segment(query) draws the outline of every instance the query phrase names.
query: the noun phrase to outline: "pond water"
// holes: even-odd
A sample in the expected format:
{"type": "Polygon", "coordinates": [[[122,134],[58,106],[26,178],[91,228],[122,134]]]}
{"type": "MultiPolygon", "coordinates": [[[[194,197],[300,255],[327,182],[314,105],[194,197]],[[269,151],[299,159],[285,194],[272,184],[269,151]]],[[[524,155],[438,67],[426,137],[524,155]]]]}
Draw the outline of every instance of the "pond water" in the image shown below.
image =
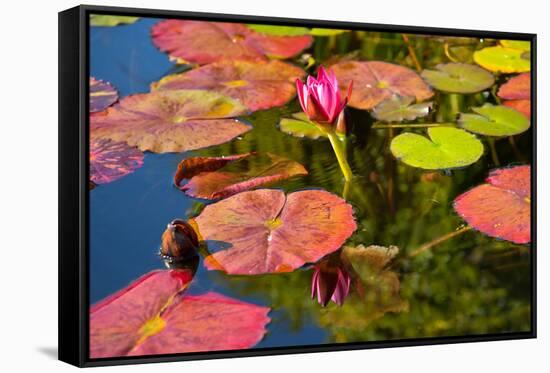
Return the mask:
{"type": "MultiPolygon", "coordinates": [[[[311,298],[311,265],[290,273],[244,276],[208,270],[200,263],[188,293],[197,294],[213,291],[241,300],[271,308],[267,334],[255,347],[313,345],[326,343],[368,341],[529,331],[531,326],[531,259],[529,246],[494,239],[472,229],[446,240],[419,255],[409,256],[422,245],[465,227],[467,223],[453,210],[453,200],[462,193],[482,183],[492,168],[531,163],[531,130],[514,137],[515,149],[506,138],[495,141],[496,160],[488,150],[471,166],[450,171],[425,171],[399,162],[390,152],[389,142],[405,128],[373,128],[374,119],[365,111],[350,108],[348,119],[349,139],[347,156],[355,178],[351,185],[345,183],[329,141],[295,137],[278,130],[279,120],[301,110],[297,99],[284,106],[256,112],[241,119],[254,126],[252,130],[224,144],[195,151],[158,154],[145,151],[144,166],[114,182],[96,187],[90,194],[90,304],[94,303],[121,289],[147,272],[166,267],[158,255],[161,234],[174,218],[188,219],[197,215],[208,201],[191,198],[173,186],[172,179],[179,162],[188,157],[238,154],[254,151],[281,155],[301,163],[309,172],[307,176],[291,178],[271,186],[289,192],[319,187],[345,198],[353,206],[357,229],[346,245],[397,245],[399,253],[390,267],[368,284],[365,297],[350,296],[341,307],[333,303],[324,308],[311,298]]],[[[150,30],[158,19],[141,19],[135,23],[118,27],[92,27],[90,33],[90,75],[112,83],[121,97],[150,90],[150,84],[179,69],[151,43],[150,30]]],[[[336,55],[349,55],[359,59],[386,61],[415,68],[401,34],[364,33],[361,41],[345,36],[330,38],[316,37],[311,52],[317,63],[328,62],[336,55]]],[[[433,99],[437,109],[426,118],[426,122],[453,121],[457,113],[486,102],[495,103],[495,96],[483,93],[456,95],[437,92],[433,99]]],[[[448,61],[442,40],[418,37],[414,40],[418,61],[424,68],[448,61]]],[[[486,149],[490,149],[489,140],[482,138],[486,149]]],[[[452,53],[469,53],[466,47],[452,53]]],[[[407,130],[421,134],[423,129],[407,130]]]]}

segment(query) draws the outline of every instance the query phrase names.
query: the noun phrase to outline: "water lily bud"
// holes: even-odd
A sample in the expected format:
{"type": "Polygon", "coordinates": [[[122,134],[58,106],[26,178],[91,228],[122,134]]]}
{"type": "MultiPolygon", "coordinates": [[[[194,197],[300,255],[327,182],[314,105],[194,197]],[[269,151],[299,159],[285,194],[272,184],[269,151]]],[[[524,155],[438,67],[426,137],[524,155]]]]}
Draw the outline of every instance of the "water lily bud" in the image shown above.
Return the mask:
{"type": "Polygon", "coordinates": [[[351,277],[350,275],[343,266],[337,265],[330,260],[323,260],[315,265],[312,278],[311,291],[311,295],[312,299],[317,298],[318,303],[324,307],[328,304],[330,300],[340,306],[342,306],[346,297],[348,296],[351,283],[351,277]]]}
{"type": "Polygon", "coordinates": [[[193,257],[197,255],[197,251],[199,247],[199,242],[198,237],[193,227],[185,221],[177,219],[167,225],[166,229],[162,235],[160,253],[164,258],[178,261],[193,257]]]}

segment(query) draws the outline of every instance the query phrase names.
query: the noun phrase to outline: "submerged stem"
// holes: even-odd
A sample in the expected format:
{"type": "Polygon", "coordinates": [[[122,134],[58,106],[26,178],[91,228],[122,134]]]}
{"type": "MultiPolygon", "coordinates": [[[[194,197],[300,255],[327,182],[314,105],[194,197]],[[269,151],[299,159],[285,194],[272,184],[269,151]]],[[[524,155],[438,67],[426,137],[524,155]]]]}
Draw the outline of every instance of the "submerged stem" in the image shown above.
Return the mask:
{"type": "Polygon", "coordinates": [[[335,132],[329,131],[327,134],[335,154],[341,170],[343,174],[346,181],[350,181],[353,176],[351,169],[347,161],[346,153],[346,149],[345,138],[338,136],[335,132]]]}
{"type": "Polygon", "coordinates": [[[418,72],[422,72],[422,68],[418,60],[413,47],[411,46],[408,35],[404,34],[401,34],[404,41],[406,43],[409,54],[418,72]]]}
{"type": "Polygon", "coordinates": [[[472,226],[467,226],[452,232],[448,233],[420,246],[420,247],[409,254],[410,258],[418,255],[445,241],[468,231],[472,229],[472,226]]]}
{"type": "Polygon", "coordinates": [[[492,160],[495,165],[495,166],[499,167],[500,165],[500,163],[498,155],[495,144],[495,140],[493,138],[489,138],[488,140],[490,148],[492,160]]]}

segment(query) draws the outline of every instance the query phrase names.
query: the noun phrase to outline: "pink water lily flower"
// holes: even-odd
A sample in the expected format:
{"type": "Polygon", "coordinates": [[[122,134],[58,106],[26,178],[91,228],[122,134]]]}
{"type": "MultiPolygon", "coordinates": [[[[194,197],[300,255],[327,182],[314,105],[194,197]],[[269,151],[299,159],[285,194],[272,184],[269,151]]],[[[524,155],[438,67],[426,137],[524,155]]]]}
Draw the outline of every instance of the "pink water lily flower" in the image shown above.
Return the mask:
{"type": "Polygon", "coordinates": [[[305,85],[301,80],[297,79],[296,82],[297,91],[300,103],[303,110],[311,121],[323,124],[336,124],[346,105],[351,95],[352,87],[352,81],[348,87],[347,96],[342,99],[340,93],[337,79],[333,71],[329,70],[325,70],[323,66],[319,66],[317,78],[308,75],[305,85]]]}
{"type": "Polygon", "coordinates": [[[340,306],[342,306],[346,297],[348,296],[351,282],[351,277],[345,269],[341,267],[333,264],[328,261],[324,261],[315,265],[314,273],[312,278],[311,293],[312,299],[317,298],[318,303],[325,307],[329,302],[331,300],[340,306]]]}

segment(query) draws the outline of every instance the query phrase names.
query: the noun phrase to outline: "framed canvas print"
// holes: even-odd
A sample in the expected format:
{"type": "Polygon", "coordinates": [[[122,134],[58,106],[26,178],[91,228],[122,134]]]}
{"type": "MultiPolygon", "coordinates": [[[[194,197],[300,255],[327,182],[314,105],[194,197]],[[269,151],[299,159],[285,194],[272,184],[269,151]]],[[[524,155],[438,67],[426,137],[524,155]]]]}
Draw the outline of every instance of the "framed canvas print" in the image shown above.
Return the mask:
{"type": "Polygon", "coordinates": [[[529,34],[103,7],[81,6],[59,13],[59,359],[78,366],[91,366],[512,339],[533,338],[536,334],[535,234],[536,36],[529,34]]]}

